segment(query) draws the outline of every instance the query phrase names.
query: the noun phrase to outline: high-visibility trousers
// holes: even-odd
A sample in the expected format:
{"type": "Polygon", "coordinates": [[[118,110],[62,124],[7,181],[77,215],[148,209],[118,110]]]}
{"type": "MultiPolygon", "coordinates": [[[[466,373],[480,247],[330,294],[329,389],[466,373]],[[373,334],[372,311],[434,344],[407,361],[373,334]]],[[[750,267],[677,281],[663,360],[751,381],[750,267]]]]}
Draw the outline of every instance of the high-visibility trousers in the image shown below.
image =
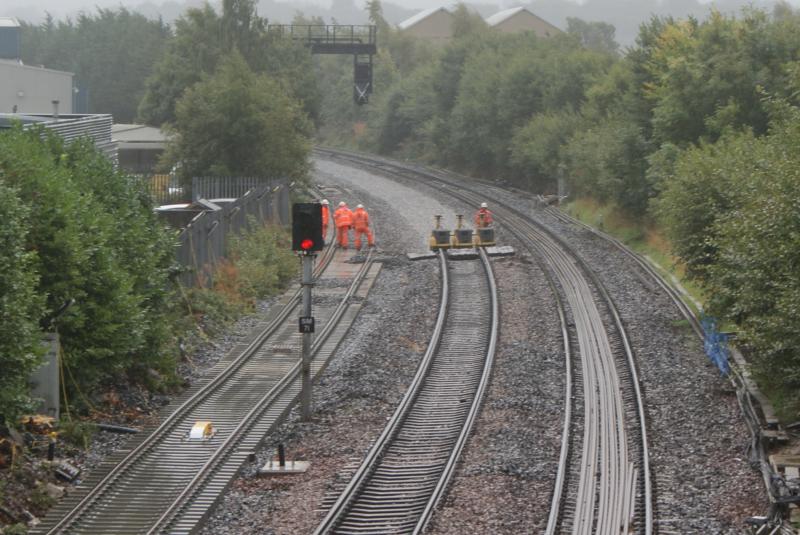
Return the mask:
{"type": "Polygon", "coordinates": [[[347,248],[349,244],[349,226],[341,226],[337,228],[337,238],[339,246],[344,247],[342,248],[347,248]]]}
{"type": "Polygon", "coordinates": [[[361,246],[361,238],[362,234],[366,234],[367,240],[369,246],[374,246],[374,239],[373,235],[369,229],[370,228],[355,228],[355,248],[360,250],[361,246]]]}

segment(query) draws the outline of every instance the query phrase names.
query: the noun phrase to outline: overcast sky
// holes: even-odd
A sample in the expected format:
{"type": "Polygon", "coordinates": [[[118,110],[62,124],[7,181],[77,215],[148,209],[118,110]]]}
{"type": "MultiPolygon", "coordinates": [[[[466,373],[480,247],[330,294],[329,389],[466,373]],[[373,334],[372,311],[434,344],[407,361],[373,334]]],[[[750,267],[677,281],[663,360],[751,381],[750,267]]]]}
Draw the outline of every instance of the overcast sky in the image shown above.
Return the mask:
{"type": "MultiPolygon", "coordinates": [[[[81,10],[93,10],[94,6],[107,7],[116,7],[122,5],[133,8],[147,2],[147,0],[1,0],[0,5],[0,17],[5,9],[16,12],[22,10],[28,11],[49,12],[56,14],[64,14],[81,10]]],[[[406,8],[425,9],[438,5],[450,5],[456,2],[432,2],[428,0],[388,0],[392,3],[406,8]]],[[[275,0],[276,2],[288,4],[295,4],[300,7],[305,4],[313,4],[328,8],[332,6],[333,0],[304,0],[299,2],[275,0]]],[[[528,2],[522,2],[511,0],[479,0],[484,4],[494,4],[501,8],[512,7],[528,2]]],[[[355,4],[360,7],[366,3],[362,0],[354,0],[355,4]]],[[[170,3],[169,1],[151,0],[155,4],[170,3]]],[[[797,5],[800,0],[790,0],[790,3],[797,5]]],[[[183,0],[176,0],[175,4],[183,4],[183,0]]],[[[579,4],[583,2],[574,0],[567,0],[579,4]]],[[[703,3],[707,3],[712,0],[698,0],[703,3]]]]}
{"type": "MultiPolygon", "coordinates": [[[[655,14],[684,18],[690,15],[702,19],[709,14],[708,4],[712,1],[725,12],[737,12],[749,3],[769,10],[776,0],[464,0],[483,16],[489,16],[498,10],[522,5],[529,6],[535,13],[558,27],[566,29],[568,17],[577,17],[587,21],[598,21],[612,23],[616,29],[616,41],[625,46],[633,44],[640,24],[655,14]]],[[[0,0],[0,16],[14,16],[29,23],[40,23],[48,12],[58,20],[82,11],[93,13],[97,7],[107,8],[126,7],[150,17],[161,17],[169,24],[185,12],[187,6],[201,6],[204,0],[0,0]]],[[[365,0],[259,0],[259,14],[276,23],[289,23],[299,11],[308,16],[320,16],[328,22],[333,16],[339,23],[350,24],[366,23],[365,0]]],[[[451,7],[459,0],[382,0],[385,16],[390,23],[397,23],[411,16],[418,10],[442,6],[451,7]]],[[[800,0],[787,0],[794,6],[800,6],[800,0]]],[[[211,5],[219,5],[222,0],[210,0],[211,5]]]]}

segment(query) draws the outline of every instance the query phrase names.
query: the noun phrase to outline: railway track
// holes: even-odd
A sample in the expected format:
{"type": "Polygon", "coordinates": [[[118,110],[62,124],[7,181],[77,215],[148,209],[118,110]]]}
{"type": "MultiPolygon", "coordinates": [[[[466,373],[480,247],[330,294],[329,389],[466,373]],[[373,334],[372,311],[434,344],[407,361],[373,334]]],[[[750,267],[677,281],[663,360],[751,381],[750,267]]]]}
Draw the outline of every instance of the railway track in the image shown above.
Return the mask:
{"type": "MultiPolygon", "coordinates": [[[[107,534],[144,533],[190,533],[207,514],[242,465],[268,432],[289,410],[300,393],[299,339],[293,317],[300,305],[299,289],[288,300],[279,312],[248,345],[234,348],[231,359],[220,364],[223,369],[214,377],[191,390],[163,417],[163,421],[149,432],[140,433],[138,441],[110,459],[105,470],[99,470],[52,512],[33,533],[107,534]],[[205,440],[189,441],[188,434],[196,421],[211,421],[216,432],[205,440]]],[[[358,289],[370,269],[372,257],[371,250],[338,305],[324,310],[317,317],[320,325],[312,346],[312,375],[323,369],[338,342],[332,335],[341,319],[350,315],[350,298],[358,289]]],[[[314,276],[319,278],[334,258],[335,250],[330,246],[322,255],[314,276]]]]}
{"type": "MultiPolygon", "coordinates": [[[[540,259],[552,277],[551,284],[556,287],[565,344],[567,367],[564,428],[559,466],[555,481],[547,534],[630,533],[652,534],[655,521],[644,409],[634,357],[618,312],[608,293],[593,272],[569,246],[535,220],[494,198],[494,211],[501,223],[540,259]],[[582,401],[582,411],[573,403],[572,399],[582,401]]],[[[318,154],[379,170],[391,176],[417,182],[438,189],[473,206],[488,199],[486,189],[479,190],[445,172],[435,172],[416,166],[405,166],[384,159],[318,148],[318,154]]]]}
{"type": "Polygon", "coordinates": [[[498,309],[496,289],[490,263],[485,253],[481,250],[481,262],[454,262],[448,266],[445,254],[440,251],[439,258],[443,282],[440,307],[433,335],[416,376],[393,416],[352,479],[315,532],[319,535],[329,533],[354,534],[421,533],[446,487],[477,415],[492,367],[498,332],[498,309]]]}

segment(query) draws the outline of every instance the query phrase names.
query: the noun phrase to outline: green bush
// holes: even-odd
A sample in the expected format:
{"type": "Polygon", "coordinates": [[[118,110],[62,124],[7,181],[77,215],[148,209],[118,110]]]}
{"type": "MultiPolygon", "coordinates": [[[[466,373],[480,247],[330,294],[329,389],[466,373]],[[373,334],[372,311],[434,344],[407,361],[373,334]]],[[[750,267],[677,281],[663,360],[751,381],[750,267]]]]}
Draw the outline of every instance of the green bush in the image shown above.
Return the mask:
{"type": "Polygon", "coordinates": [[[693,277],[701,282],[710,297],[708,307],[711,312],[737,324],[741,341],[750,347],[760,374],[769,378],[769,383],[791,394],[783,399],[797,401],[797,389],[800,385],[800,335],[797,329],[797,319],[800,308],[800,280],[797,276],[797,268],[800,264],[800,148],[800,108],[776,104],[770,134],[757,138],[749,132],[725,135],[717,143],[704,145],[688,150],[678,158],[657,207],[663,224],[693,277]]]}
{"type": "Polygon", "coordinates": [[[0,424],[4,418],[14,422],[18,414],[28,408],[27,379],[38,363],[39,343],[41,338],[38,324],[43,312],[43,299],[35,292],[39,279],[35,267],[37,254],[27,246],[30,209],[20,199],[18,190],[7,185],[5,172],[0,167],[0,219],[3,223],[0,227],[0,371],[0,424]]]}
{"type": "MultiPolygon", "coordinates": [[[[250,230],[237,237],[232,238],[227,258],[222,260],[216,267],[213,274],[213,287],[209,289],[201,288],[179,289],[179,294],[173,302],[172,309],[177,331],[198,334],[202,340],[219,335],[232,322],[248,311],[252,311],[256,301],[274,295],[284,289],[297,273],[299,264],[291,250],[289,233],[280,227],[271,225],[262,225],[251,219],[249,223],[250,230]]],[[[188,349],[194,347],[197,341],[191,334],[187,337],[188,349]]]]}
{"type": "Polygon", "coordinates": [[[173,257],[169,239],[152,212],[148,198],[122,173],[116,170],[88,141],[75,143],[66,149],[56,136],[48,135],[43,143],[40,131],[26,131],[16,128],[0,135],[0,170],[5,182],[17,188],[20,200],[30,208],[27,249],[37,251],[35,269],[40,275],[36,289],[37,295],[46,296],[46,312],[52,313],[71,299],[75,303],[56,321],[65,353],[65,363],[81,387],[90,387],[102,379],[150,367],[172,370],[171,360],[164,356],[163,348],[169,327],[163,319],[168,289],[167,269],[173,257]]]}
{"type": "Polygon", "coordinates": [[[299,262],[291,250],[290,234],[278,226],[261,226],[251,220],[250,225],[252,230],[232,240],[230,256],[238,272],[241,294],[248,298],[260,299],[273,295],[285,286],[296,275],[299,262]]]}

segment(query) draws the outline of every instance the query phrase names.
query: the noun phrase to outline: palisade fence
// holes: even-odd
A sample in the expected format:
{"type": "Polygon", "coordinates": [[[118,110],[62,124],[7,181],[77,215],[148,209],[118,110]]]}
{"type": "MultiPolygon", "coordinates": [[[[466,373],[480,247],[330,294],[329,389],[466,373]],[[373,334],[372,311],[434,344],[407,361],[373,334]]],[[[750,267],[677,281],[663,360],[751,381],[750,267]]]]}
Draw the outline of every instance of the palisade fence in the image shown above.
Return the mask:
{"type": "MultiPolygon", "coordinates": [[[[197,213],[179,233],[176,259],[181,269],[179,280],[182,285],[192,287],[209,287],[213,285],[214,268],[225,255],[231,238],[249,228],[251,222],[258,224],[270,223],[284,225],[290,224],[290,189],[292,185],[285,181],[263,180],[258,184],[251,184],[247,190],[202,189],[205,178],[195,184],[201,184],[200,189],[193,188],[193,192],[197,192],[198,199],[189,210],[197,213]],[[225,191],[228,197],[217,197],[216,192],[225,191]],[[215,201],[206,201],[209,197],[215,201]]],[[[246,180],[229,180],[230,184],[237,184],[244,188],[246,180]]]]}
{"type": "Polygon", "coordinates": [[[144,183],[147,190],[154,202],[159,205],[195,202],[200,199],[233,199],[241,197],[248,191],[252,189],[269,185],[273,187],[285,183],[285,180],[270,179],[262,177],[218,176],[194,177],[191,184],[179,181],[176,176],[168,174],[154,174],[150,175],[135,175],[144,183]]]}

